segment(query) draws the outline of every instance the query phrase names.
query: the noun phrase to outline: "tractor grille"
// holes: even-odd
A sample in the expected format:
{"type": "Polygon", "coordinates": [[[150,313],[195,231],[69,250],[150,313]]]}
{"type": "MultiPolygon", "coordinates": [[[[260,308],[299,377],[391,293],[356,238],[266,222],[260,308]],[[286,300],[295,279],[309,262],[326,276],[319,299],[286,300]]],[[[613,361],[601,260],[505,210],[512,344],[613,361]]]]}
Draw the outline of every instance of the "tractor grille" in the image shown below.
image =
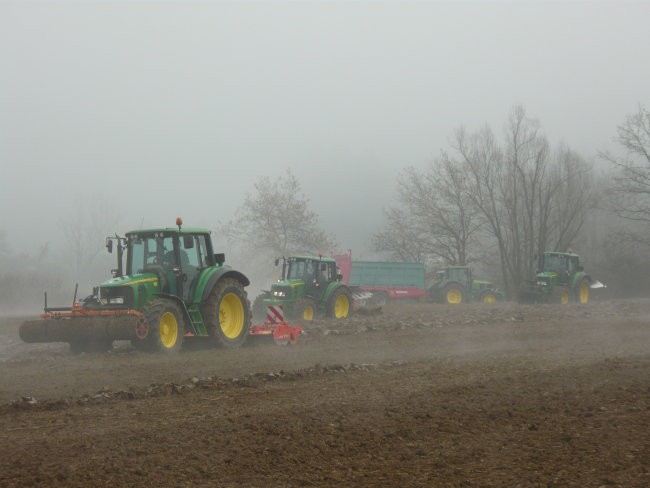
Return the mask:
{"type": "Polygon", "coordinates": [[[100,288],[100,302],[102,306],[120,308],[129,308],[133,307],[134,299],[132,287],[126,286],[121,286],[119,287],[106,287],[100,288]]]}

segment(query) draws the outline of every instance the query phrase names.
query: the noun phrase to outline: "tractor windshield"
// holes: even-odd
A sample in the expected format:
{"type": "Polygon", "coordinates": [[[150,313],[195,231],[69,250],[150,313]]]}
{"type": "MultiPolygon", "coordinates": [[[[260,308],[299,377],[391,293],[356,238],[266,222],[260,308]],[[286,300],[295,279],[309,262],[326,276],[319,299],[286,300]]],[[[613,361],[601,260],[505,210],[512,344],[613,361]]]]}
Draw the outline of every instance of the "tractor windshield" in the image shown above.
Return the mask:
{"type": "Polygon", "coordinates": [[[299,260],[295,259],[289,261],[289,266],[287,274],[287,279],[303,279],[307,276],[314,276],[314,264],[312,260],[307,260],[301,259],[299,260]]]}
{"type": "Polygon", "coordinates": [[[550,272],[559,274],[564,273],[567,269],[567,256],[560,254],[545,254],[544,256],[543,267],[542,272],[550,272]]]}
{"type": "Polygon", "coordinates": [[[143,273],[146,268],[151,265],[162,265],[170,268],[174,266],[175,262],[173,242],[172,237],[155,237],[134,237],[129,240],[128,251],[127,274],[132,274],[143,273]]]}

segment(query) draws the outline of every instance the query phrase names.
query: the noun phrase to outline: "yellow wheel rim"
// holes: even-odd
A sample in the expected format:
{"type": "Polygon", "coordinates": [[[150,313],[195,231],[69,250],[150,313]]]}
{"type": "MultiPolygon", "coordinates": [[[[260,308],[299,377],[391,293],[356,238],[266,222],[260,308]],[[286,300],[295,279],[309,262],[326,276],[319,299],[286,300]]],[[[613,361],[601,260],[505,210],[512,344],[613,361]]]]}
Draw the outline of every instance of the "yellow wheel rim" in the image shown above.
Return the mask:
{"type": "Polygon", "coordinates": [[[342,294],[337,297],[334,308],[335,314],[335,318],[344,318],[348,317],[350,304],[347,295],[342,294]]]}
{"type": "Polygon", "coordinates": [[[563,304],[568,304],[569,302],[569,296],[568,292],[563,292],[561,296],[560,297],[560,303],[563,304]]]}
{"type": "Polygon", "coordinates": [[[243,304],[239,297],[233,293],[228,293],[222,299],[219,306],[219,320],[221,329],[224,335],[229,339],[236,339],[242,332],[244,328],[244,309],[243,304]]]}
{"type": "Polygon", "coordinates": [[[583,283],[580,285],[579,296],[579,303],[584,304],[588,303],[589,299],[589,286],[587,283],[583,283]]]}
{"type": "Polygon", "coordinates": [[[306,305],[303,311],[303,320],[309,321],[313,320],[314,316],[314,308],[310,305],[306,305]]]}
{"type": "Polygon", "coordinates": [[[496,301],[496,296],[490,293],[487,294],[483,296],[483,303],[485,304],[489,304],[497,302],[496,301]]]}
{"type": "Polygon", "coordinates": [[[450,304],[457,304],[461,303],[462,299],[462,294],[459,290],[453,289],[447,291],[447,302],[450,304]]]}
{"type": "Polygon", "coordinates": [[[160,319],[159,328],[160,338],[163,346],[167,348],[172,348],[177,343],[179,330],[178,323],[174,314],[170,312],[165,312],[160,319]]]}

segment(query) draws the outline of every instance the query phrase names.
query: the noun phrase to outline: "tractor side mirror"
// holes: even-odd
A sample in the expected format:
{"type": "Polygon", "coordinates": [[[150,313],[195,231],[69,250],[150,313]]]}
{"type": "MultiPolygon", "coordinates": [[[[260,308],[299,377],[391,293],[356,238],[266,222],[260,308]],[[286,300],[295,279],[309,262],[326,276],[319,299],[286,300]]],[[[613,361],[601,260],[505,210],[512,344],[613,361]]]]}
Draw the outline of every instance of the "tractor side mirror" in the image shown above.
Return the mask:
{"type": "Polygon", "coordinates": [[[279,265],[280,259],[278,258],[277,257],[274,261],[274,265],[277,267],[279,265]]]}
{"type": "Polygon", "coordinates": [[[215,255],[214,253],[214,258],[217,265],[221,266],[224,264],[225,260],[225,253],[216,253],[215,255]]]}
{"type": "Polygon", "coordinates": [[[112,253],[113,249],[113,243],[112,239],[108,238],[106,240],[106,247],[109,253],[112,253]]]}
{"type": "Polygon", "coordinates": [[[185,249],[190,249],[194,247],[194,237],[191,235],[187,235],[183,236],[183,244],[185,249]]]}
{"type": "Polygon", "coordinates": [[[339,273],[336,275],[337,281],[342,281],[343,279],[343,275],[340,273],[339,273]]]}
{"type": "Polygon", "coordinates": [[[584,271],[584,267],[582,265],[578,265],[577,267],[577,271],[581,272],[584,271]]]}

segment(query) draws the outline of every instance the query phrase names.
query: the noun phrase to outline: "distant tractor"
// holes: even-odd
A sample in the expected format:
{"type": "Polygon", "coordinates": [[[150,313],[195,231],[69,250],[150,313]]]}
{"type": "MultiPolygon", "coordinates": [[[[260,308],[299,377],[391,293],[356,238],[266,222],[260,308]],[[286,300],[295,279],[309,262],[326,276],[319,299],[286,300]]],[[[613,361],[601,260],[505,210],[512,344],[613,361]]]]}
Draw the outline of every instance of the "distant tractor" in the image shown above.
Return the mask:
{"type": "Polygon", "coordinates": [[[436,280],[433,286],[429,288],[429,295],[435,301],[450,304],[458,304],[466,302],[475,301],[489,304],[505,298],[503,292],[493,283],[487,281],[475,280],[472,277],[472,270],[467,266],[449,266],[440,270],[436,274],[436,280]]]}
{"type": "Polygon", "coordinates": [[[117,269],[112,271],[113,278],[94,288],[92,295],[79,302],[74,299],[72,307],[48,308],[46,294],[45,309],[41,320],[24,322],[20,328],[20,337],[27,342],[68,342],[73,352],[110,349],[114,340],[131,340],[134,346],[145,351],[178,351],[186,337],[196,336],[210,338],[222,346],[231,347],[241,345],[247,338],[251,321],[250,306],[245,288],[250,283],[246,276],[224,264],[225,254],[214,254],[209,230],[203,229],[183,229],[181,219],[176,219],[177,228],[159,228],[127,232],[124,237],[117,236],[107,238],[107,250],[112,253],[115,243],[117,248],[117,269]],[[123,254],[126,250],[126,266],[123,270],[123,254]]]}
{"type": "Polygon", "coordinates": [[[280,258],[276,260],[276,266],[282,261],[282,272],[281,279],[277,282],[272,284],[270,291],[263,291],[256,299],[253,306],[253,312],[257,320],[265,313],[269,306],[274,307],[282,307],[284,315],[288,320],[299,320],[310,321],[319,316],[337,319],[344,319],[348,317],[355,311],[361,309],[380,308],[381,304],[372,303],[372,293],[347,285],[341,281],[341,275],[337,273],[337,266],[334,259],[324,257],[302,256],[293,256],[286,258],[280,258]]]}
{"type": "Polygon", "coordinates": [[[520,288],[518,298],[519,303],[560,303],[565,304],[572,301],[584,304],[588,303],[590,298],[590,289],[595,288],[601,288],[605,286],[598,281],[592,279],[584,270],[579,261],[579,255],[572,253],[546,252],[538,257],[538,269],[535,279],[526,281],[520,288]]]}

